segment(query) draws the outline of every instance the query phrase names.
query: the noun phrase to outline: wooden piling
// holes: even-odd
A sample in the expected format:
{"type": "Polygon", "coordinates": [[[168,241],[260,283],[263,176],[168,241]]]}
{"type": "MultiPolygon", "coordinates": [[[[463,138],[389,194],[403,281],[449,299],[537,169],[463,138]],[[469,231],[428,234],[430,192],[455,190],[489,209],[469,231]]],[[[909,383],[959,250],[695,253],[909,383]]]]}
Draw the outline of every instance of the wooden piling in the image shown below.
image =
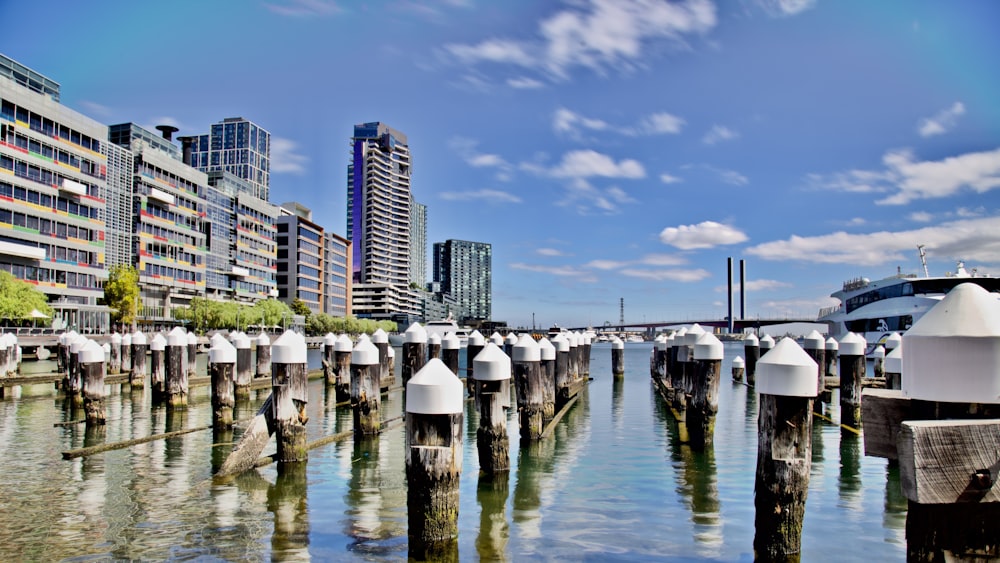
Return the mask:
{"type": "Polygon", "coordinates": [[[122,336],[116,332],[110,336],[109,345],[110,343],[110,356],[107,368],[108,374],[115,375],[120,374],[122,359],[122,336]]]}
{"type": "MultiPolygon", "coordinates": [[[[194,332],[187,332],[187,343],[185,357],[187,363],[186,368],[187,374],[189,378],[198,376],[197,371],[196,357],[198,349],[198,339],[194,332]]],[[[245,338],[245,334],[241,333],[240,334],[245,338]]]]}
{"type": "Polygon", "coordinates": [[[825,350],[825,361],[826,365],[825,372],[826,377],[834,378],[839,376],[838,364],[839,362],[839,343],[834,337],[828,337],[826,341],[825,350]]]}
{"type": "Polygon", "coordinates": [[[877,378],[885,378],[885,366],[884,368],[886,354],[886,350],[882,345],[878,345],[872,352],[873,366],[873,375],[877,378]]]}
{"type": "Polygon", "coordinates": [[[425,365],[427,356],[426,350],[428,336],[425,329],[418,323],[414,323],[404,332],[404,340],[402,348],[403,359],[402,372],[402,382],[405,387],[411,377],[416,373],[425,365]]]}
{"type": "Polygon", "coordinates": [[[82,385],[78,354],[88,342],[87,338],[81,335],[77,335],[73,342],[70,343],[68,378],[69,383],[67,391],[73,405],[79,406],[83,406],[82,385]]]}
{"type": "Polygon", "coordinates": [[[754,551],[755,559],[765,561],[798,561],[801,550],[801,534],[809,482],[812,454],[811,450],[813,409],[811,404],[816,393],[816,375],[818,368],[816,362],[791,339],[785,337],[756,363],[757,376],[756,387],[759,394],[758,433],[758,448],[755,481],[755,522],[754,551]]]}
{"type": "MultiPolygon", "coordinates": [[[[394,356],[394,351],[391,346],[389,340],[388,335],[381,327],[372,334],[371,341],[375,345],[379,352],[379,365],[380,369],[379,380],[380,387],[383,392],[388,390],[396,385],[396,380],[392,360],[394,356]]],[[[347,384],[349,389],[349,372],[345,372],[344,380],[347,384]]],[[[349,366],[349,361],[345,365],[349,366]]]]}
{"type": "Polygon", "coordinates": [[[486,342],[485,338],[478,330],[474,330],[469,336],[467,344],[466,373],[465,372],[468,396],[471,397],[475,396],[475,376],[474,361],[477,355],[484,349],[486,342]]]}
{"type": "Polygon", "coordinates": [[[759,340],[756,335],[750,333],[744,339],[744,353],[746,365],[745,371],[746,381],[749,386],[753,387],[755,384],[756,364],[760,357],[759,340]]]}
{"type": "Polygon", "coordinates": [[[886,355],[884,362],[884,369],[886,381],[886,389],[897,390],[901,390],[902,358],[902,347],[898,346],[886,355]]]}
{"type": "Polygon", "coordinates": [[[133,367],[133,363],[131,342],[132,338],[130,334],[126,333],[121,336],[120,360],[119,373],[131,373],[133,367]]]}
{"type": "Polygon", "coordinates": [[[307,348],[304,338],[288,329],[272,345],[272,402],[277,448],[278,461],[285,463],[306,461],[308,456],[305,425],[307,418],[305,412],[308,400],[307,377],[307,348]]]}
{"type": "Polygon", "coordinates": [[[453,333],[448,332],[441,340],[441,358],[444,364],[457,376],[459,376],[459,362],[460,342],[457,336],[453,333]]]}
{"type": "Polygon", "coordinates": [[[428,361],[435,358],[440,359],[441,357],[441,336],[436,333],[428,336],[427,345],[428,361]]]}
{"type": "Polygon", "coordinates": [[[69,331],[60,334],[57,339],[58,344],[57,349],[57,372],[64,376],[62,386],[63,390],[68,388],[68,376],[67,378],[69,363],[69,346],[71,339],[71,334],[75,340],[75,332],[69,331]]]}
{"type": "Polygon", "coordinates": [[[266,333],[261,332],[256,339],[255,372],[255,377],[260,378],[269,377],[271,373],[271,344],[270,339],[266,333]]]}
{"type": "Polygon", "coordinates": [[[590,367],[592,351],[592,337],[590,332],[581,333],[580,348],[580,363],[581,367],[580,371],[581,378],[587,378],[590,374],[590,367]]]}
{"type": "Polygon", "coordinates": [[[79,359],[79,369],[81,377],[81,389],[87,426],[104,425],[106,421],[105,392],[105,353],[102,347],[93,341],[89,340],[78,353],[79,359]]]}
{"type": "Polygon", "coordinates": [[[152,392],[152,399],[154,404],[162,402],[166,399],[166,387],[165,356],[166,340],[163,335],[158,333],[152,339],[150,345],[150,385],[152,392]]]}
{"type": "Polygon", "coordinates": [[[556,405],[556,410],[560,410],[570,399],[572,384],[570,380],[569,371],[570,348],[569,339],[563,334],[559,334],[554,337],[552,341],[556,349],[555,373],[556,405]]]}
{"type": "MultiPolygon", "coordinates": [[[[352,396],[351,391],[351,383],[352,377],[351,372],[352,354],[354,345],[350,338],[345,334],[341,334],[337,338],[333,346],[333,360],[334,364],[333,373],[333,382],[335,393],[337,403],[350,401],[352,396]]],[[[381,376],[382,373],[380,368],[379,381],[380,388],[382,387],[381,376]]],[[[379,348],[380,367],[381,367],[381,356],[382,352],[379,348]]],[[[378,348],[378,344],[371,342],[378,348]]]]}
{"type": "Polygon", "coordinates": [[[332,333],[327,333],[323,338],[321,349],[321,360],[324,377],[324,382],[327,387],[332,387],[336,384],[335,361],[335,346],[338,337],[332,333]]]}
{"type": "Polygon", "coordinates": [[[651,377],[663,379],[666,375],[667,336],[660,333],[654,340],[653,365],[651,372],[651,377]]]}
{"type": "Polygon", "coordinates": [[[237,399],[242,400],[249,399],[250,395],[250,389],[254,373],[254,368],[252,360],[252,349],[250,339],[245,333],[240,332],[235,335],[232,343],[235,347],[236,360],[235,367],[235,385],[234,392],[237,399]]]}
{"type": "Polygon", "coordinates": [[[141,332],[138,331],[132,334],[132,368],[129,379],[132,390],[142,389],[145,385],[148,345],[146,336],[141,332]]]}
{"type": "Polygon", "coordinates": [[[854,427],[858,426],[861,421],[861,396],[863,380],[866,374],[866,361],[865,354],[866,342],[863,336],[850,332],[841,338],[838,344],[840,360],[840,392],[841,424],[854,427]]]}
{"type": "Polygon", "coordinates": [[[514,332],[510,332],[504,339],[503,348],[504,352],[509,356],[513,358],[513,348],[517,343],[519,339],[517,334],[514,332]]]}
{"type": "Polygon", "coordinates": [[[731,365],[732,379],[735,382],[740,383],[744,380],[745,366],[745,361],[742,356],[736,356],[733,360],[731,365]]]}
{"type": "Polygon", "coordinates": [[[480,469],[487,474],[495,474],[510,471],[509,440],[506,426],[510,399],[511,361],[496,344],[488,343],[475,358],[476,383],[475,402],[479,415],[479,425],[477,431],[477,446],[480,469]]]}
{"type": "Polygon", "coordinates": [[[351,355],[350,373],[351,377],[351,403],[353,411],[354,430],[356,436],[368,436],[377,435],[380,431],[380,422],[381,398],[379,378],[380,374],[379,361],[379,352],[375,345],[368,339],[360,339],[353,349],[351,355]]]}
{"type": "Polygon", "coordinates": [[[543,393],[540,369],[540,350],[537,343],[529,334],[523,334],[512,348],[513,354],[512,358],[514,383],[520,422],[520,435],[523,440],[537,440],[541,438],[544,430],[543,403],[543,393]]]}
{"type": "Polygon", "coordinates": [[[406,443],[408,449],[406,459],[409,557],[418,560],[457,560],[457,545],[459,498],[459,487],[463,458],[464,412],[463,387],[459,379],[438,359],[432,359],[407,382],[406,405],[406,443]]]}
{"type": "Polygon", "coordinates": [[[554,418],[556,410],[555,406],[556,402],[555,366],[556,360],[556,350],[553,345],[547,338],[543,337],[538,341],[538,345],[540,353],[540,372],[543,400],[542,408],[543,420],[543,424],[547,426],[554,418]]]}
{"type": "Polygon", "coordinates": [[[165,357],[165,369],[167,400],[168,408],[186,407],[188,395],[188,374],[185,359],[187,348],[187,336],[183,328],[176,327],[168,334],[165,357]]]}
{"type": "MultiPolygon", "coordinates": [[[[817,397],[822,394],[825,388],[826,367],[825,358],[825,350],[826,346],[825,337],[816,330],[812,330],[809,334],[805,336],[802,347],[805,351],[818,365],[817,374],[817,397]]],[[[814,400],[813,404],[814,412],[819,413],[823,413],[823,403],[819,400],[814,400]]]]}
{"type": "Polygon", "coordinates": [[[567,370],[567,378],[570,386],[576,385],[580,378],[580,365],[579,367],[580,356],[579,335],[575,332],[570,332],[566,334],[566,338],[569,344],[569,350],[567,370]]]}
{"type": "Polygon", "coordinates": [[[611,344],[611,358],[612,374],[619,377],[624,375],[624,342],[615,337],[611,344]]]}
{"type": "Polygon", "coordinates": [[[239,350],[222,337],[212,341],[212,346],[209,352],[209,369],[211,380],[211,399],[213,410],[213,427],[222,431],[233,427],[233,413],[235,405],[235,371],[238,364],[238,358],[239,350]]]}
{"type": "Polygon", "coordinates": [[[722,344],[712,333],[704,332],[699,334],[693,348],[691,367],[692,368],[691,387],[686,415],[686,420],[691,447],[697,451],[702,451],[713,442],[715,416],[718,410],[718,395],[721,376],[721,365],[724,353],[722,344]]]}

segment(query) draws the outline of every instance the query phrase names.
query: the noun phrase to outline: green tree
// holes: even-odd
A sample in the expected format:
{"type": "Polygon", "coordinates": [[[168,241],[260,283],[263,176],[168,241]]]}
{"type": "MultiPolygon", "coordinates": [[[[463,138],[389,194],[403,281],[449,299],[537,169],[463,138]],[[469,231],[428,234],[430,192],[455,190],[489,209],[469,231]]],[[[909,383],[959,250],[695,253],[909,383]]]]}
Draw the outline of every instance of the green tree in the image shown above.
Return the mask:
{"type": "Polygon", "coordinates": [[[298,298],[294,299],[290,306],[291,311],[295,314],[304,316],[307,321],[312,313],[312,312],[308,305],[302,300],[298,298]]]}
{"type": "Polygon", "coordinates": [[[0,319],[19,321],[31,319],[32,310],[36,310],[51,318],[54,312],[48,304],[46,295],[27,282],[18,279],[8,272],[0,270],[0,319]]]}
{"type": "Polygon", "coordinates": [[[112,322],[130,326],[136,321],[138,309],[140,305],[139,294],[139,273],[132,265],[119,265],[111,268],[108,279],[104,285],[104,301],[113,311],[111,315],[112,322]]]}

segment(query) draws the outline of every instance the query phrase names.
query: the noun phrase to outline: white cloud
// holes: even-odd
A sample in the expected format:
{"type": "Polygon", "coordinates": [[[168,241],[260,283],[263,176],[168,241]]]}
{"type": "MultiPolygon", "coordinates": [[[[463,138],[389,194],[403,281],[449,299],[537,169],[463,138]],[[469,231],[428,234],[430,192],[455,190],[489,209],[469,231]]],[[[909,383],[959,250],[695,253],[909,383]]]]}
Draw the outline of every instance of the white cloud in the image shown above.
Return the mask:
{"type": "Polygon", "coordinates": [[[702,138],[702,143],[709,145],[713,145],[723,141],[733,140],[739,137],[739,133],[736,131],[724,126],[714,125],[702,138]]]}
{"type": "Polygon", "coordinates": [[[517,262],[509,264],[512,269],[548,274],[553,276],[562,277],[572,277],[576,281],[587,283],[594,283],[598,279],[591,273],[572,266],[554,266],[522,263],[517,262]]]}
{"type": "Polygon", "coordinates": [[[538,254],[543,256],[556,257],[568,256],[569,255],[557,249],[551,248],[539,248],[534,251],[538,254]]]}
{"type": "Polygon", "coordinates": [[[511,78],[507,80],[507,85],[515,89],[539,89],[544,87],[544,83],[535,79],[527,77],[520,77],[516,78],[511,78]]]}
{"type": "Polygon", "coordinates": [[[465,201],[482,200],[488,203],[521,203],[522,199],[516,195],[503,191],[488,189],[479,189],[481,190],[453,192],[441,192],[438,196],[442,199],[450,201],[465,201]]]}
{"type": "Polygon", "coordinates": [[[534,66],[537,59],[529,52],[530,46],[513,40],[491,39],[475,45],[464,45],[454,44],[445,46],[445,49],[462,62],[471,63],[482,61],[494,63],[506,63],[529,68],[534,66]]]}
{"type": "Polygon", "coordinates": [[[749,179],[744,175],[732,170],[718,170],[721,180],[726,183],[731,185],[740,186],[746,185],[749,183],[749,179]]]}
{"type": "Polygon", "coordinates": [[[110,117],[113,113],[110,107],[94,102],[85,100],[80,102],[80,106],[88,113],[100,117],[110,117]]]}
{"type": "Polygon", "coordinates": [[[867,224],[867,220],[863,218],[859,217],[855,217],[847,222],[848,226],[861,226],[867,224]]]}
{"type": "Polygon", "coordinates": [[[763,9],[773,16],[792,16],[814,7],[818,0],[759,0],[759,3],[763,9]]]}
{"type": "Polygon", "coordinates": [[[671,175],[667,173],[664,173],[659,176],[661,182],[665,184],[670,184],[682,182],[683,180],[682,178],[671,175]]]}
{"type": "Polygon", "coordinates": [[[752,280],[745,283],[744,287],[746,291],[768,291],[792,287],[792,284],[776,280],[764,279],[757,280],[752,280]]]}
{"type": "Polygon", "coordinates": [[[624,159],[617,163],[610,156],[591,150],[570,151],[564,155],[561,163],[555,168],[551,170],[551,174],[556,177],[573,178],[584,178],[596,176],[614,178],[621,178],[636,179],[645,177],[645,171],[643,167],[638,161],[630,159],[624,159]]]}
{"type": "Polygon", "coordinates": [[[711,276],[709,272],[703,269],[687,270],[672,269],[668,270],[647,270],[629,268],[621,270],[621,273],[626,276],[655,281],[664,281],[695,282],[700,281],[711,276]]]}
{"type": "Polygon", "coordinates": [[[277,174],[283,173],[300,174],[305,173],[307,164],[309,160],[305,155],[296,152],[297,148],[296,143],[289,139],[272,136],[270,150],[271,148],[270,171],[277,174]]]}
{"type": "Polygon", "coordinates": [[[478,155],[473,155],[466,159],[466,161],[470,166],[477,167],[495,167],[506,166],[507,164],[499,155],[491,154],[476,154],[478,155]]]}
{"type": "Polygon", "coordinates": [[[965,106],[960,102],[955,102],[953,105],[928,118],[921,119],[918,125],[918,132],[921,137],[929,137],[945,133],[950,130],[956,125],[958,118],[965,113],[965,106]]]}
{"type": "Polygon", "coordinates": [[[681,118],[666,112],[660,112],[648,116],[643,119],[640,125],[639,131],[648,134],[676,134],[680,133],[685,121],[681,118]]]}
{"type": "Polygon", "coordinates": [[[600,119],[589,118],[576,113],[566,108],[558,108],[553,117],[553,129],[557,134],[561,134],[574,139],[582,138],[581,129],[596,130],[604,130],[608,128],[608,124],[600,119]]]}
{"type": "Polygon", "coordinates": [[[924,223],[930,222],[933,218],[933,214],[926,212],[913,212],[907,217],[912,221],[924,223]]]}
{"type": "Polygon", "coordinates": [[[498,168],[497,179],[501,181],[510,181],[510,173],[514,168],[499,155],[495,154],[478,152],[478,141],[463,137],[456,137],[449,140],[449,147],[457,154],[470,166],[477,168],[498,168]]]}
{"type": "Polygon", "coordinates": [[[677,227],[670,227],[663,229],[659,235],[661,242],[683,250],[706,249],[721,245],[735,244],[748,240],[747,236],[741,231],[733,227],[712,221],[705,221],[695,225],[684,225],[677,227]]]}
{"type": "Polygon", "coordinates": [[[301,17],[330,15],[342,11],[335,2],[331,0],[288,0],[283,3],[264,3],[263,6],[270,11],[276,14],[284,16],[301,17]]]}
{"type": "Polygon", "coordinates": [[[686,264],[688,260],[683,257],[674,255],[655,253],[657,254],[648,254],[642,257],[639,261],[640,264],[652,266],[676,266],[686,264]]]}
{"type": "Polygon", "coordinates": [[[585,267],[603,270],[609,270],[621,268],[630,263],[626,262],[612,260],[596,259],[598,260],[593,260],[584,265],[585,267]]]}
{"type": "Polygon", "coordinates": [[[183,125],[175,118],[167,116],[152,117],[148,124],[140,124],[141,127],[155,134],[159,134],[159,131],[155,128],[160,125],[164,125],[176,127],[182,132],[184,129],[183,125]]]}
{"type": "Polygon", "coordinates": [[[987,263],[1000,264],[1000,217],[959,220],[913,230],[892,232],[884,231],[865,234],[850,234],[843,232],[808,237],[792,236],[788,239],[768,242],[748,248],[747,253],[767,260],[835,264],[846,264],[876,266],[912,258],[917,244],[925,244],[930,255],[952,259],[962,258],[987,263]]]}

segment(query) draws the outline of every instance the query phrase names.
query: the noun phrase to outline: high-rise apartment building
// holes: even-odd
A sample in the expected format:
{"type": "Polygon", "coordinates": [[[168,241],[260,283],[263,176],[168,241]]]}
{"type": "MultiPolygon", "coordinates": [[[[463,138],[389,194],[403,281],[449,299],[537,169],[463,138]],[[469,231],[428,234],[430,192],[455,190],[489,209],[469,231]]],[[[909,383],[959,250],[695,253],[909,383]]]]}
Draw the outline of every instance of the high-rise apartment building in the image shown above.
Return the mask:
{"type": "Polygon", "coordinates": [[[270,133],[256,124],[241,117],[232,117],[212,125],[209,134],[197,136],[191,149],[191,165],[205,172],[223,170],[247,181],[253,186],[253,196],[265,201],[269,201],[270,141],[270,133]]]}
{"type": "Polygon", "coordinates": [[[107,330],[109,309],[96,303],[103,295],[102,284],[105,277],[105,216],[108,158],[104,151],[107,127],[60,104],[58,83],[0,54],[0,200],[0,268],[34,285],[47,296],[56,313],[56,326],[74,326],[79,330],[107,330]]]}
{"type": "Polygon", "coordinates": [[[277,280],[278,298],[289,304],[296,299],[302,300],[313,313],[323,313],[324,232],[322,227],[312,221],[312,211],[299,203],[291,202],[282,204],[277,222],[277,280]]]}
{"type": "Polygon", "coordinates": [[[410,282],[415,285],[421,290],[426,290],[427,280],[427,206],[411,199],[410,217],[411,215],[410,232],[411,237],[410,246],[410,282]]]}
{"type": "Polygon", "coordinates": [[[352,287],[349,267],[352,248],[349,240],[331,232],[324,232],[324,249],[323,312],[329,315],[337,317],[346,317],[352,315],[351,293],[352,287]]]}
{"type": "Polygon", "coordinates": [[[449,239],[443,243],[434,243],[433,261],[434,283],[440,283],[441,292],[450,296],[458,309],[455,316],[466,322],[476,320],[491,320],[492,289],[492,246],[488,243],[449,239]]]}
{"type": "Polygon", "coordinates": [[[352,242],[353,308],[355,315],[362,317],[389,319],[405,322],[417,314],[415,292],[410,289],[411,226],[411,194],[410,190],[411,160],[406,136],[383,123],[372,122],[355,125],[352,140],[352,157],[348,168],[347,237],[352,242]]]}

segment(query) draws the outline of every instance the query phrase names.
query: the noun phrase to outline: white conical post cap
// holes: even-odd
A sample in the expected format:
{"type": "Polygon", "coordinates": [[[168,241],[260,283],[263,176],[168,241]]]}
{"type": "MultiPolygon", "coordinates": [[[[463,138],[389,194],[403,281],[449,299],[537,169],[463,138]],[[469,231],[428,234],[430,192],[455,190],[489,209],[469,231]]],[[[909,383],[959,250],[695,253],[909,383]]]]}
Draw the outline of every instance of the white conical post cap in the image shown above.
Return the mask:
{"type": "Polygon", "coordinates": [[[438,358],[432,358],[407,382],[406,395],[406,412],[422,414],[455,414],[464,412],[464,386],[455,374],[438,358]]]}
{"type": "Polygon", "coordinates": [[[307,346],[303,337],[289,329],[279,336],[272,345],[272,354],[271,359],[273,364],[303,364],[307,363],[307,346]]]}
{"type": "Polygon", "coordinates": [[[478,330],[474,330],[469,336],[468,341],[468,346],[485,346],[485,338],[478,330]]]}
{"type": "MultiPolygon", "coordinates": [[[[540,354],[540,350],[536,341],[529,334],[522,334],[513,345],[512,352],[512,360],[515,362],[537,362],[541,360],[540,354]]],[[[508,336],[508,342],[511,340],[508,336]]]]}
{"type": "Polygon", "coordinates": [[[887,373],[902,374],[902,347],[898,346],[885,355],[884,370],[887,373]]]}
{"type": "Polygon", "coordinates": [[[701,361],[709,361],[722,360],[724,356],[724,348],[722,343],[713,334],[706,332],[702,332],[698,337],[694,345],[694,360],[701,361]]]}
{"type": "MultiPolygon", "coordinates": [[[[236,349],[251,349],[251,342],[248,336],[244,333],[240,333],[232,342],[236,349]]],[[[283,363],[282,361],[277,363],[283,363]]]]}
{"type": "Polygon", "coordinates": [[[378,328],[372,335],[371,338],[372,342],[376,344],[381,344],[388,343],[388,334],[382,328],[378,328]]]}
{"type": "Polygon", "coordinates": [[[735,368],[745,368],[745,361],[743,357],[741,356],[737,356],[733,359],[732,363],[732,367],[735,368]]]}
{"type": "Polygon", "coordinates": [[[368,340],[360,340],[354,347],[352,351],[351,360],[351,365],[366,366],[379,365],[379,351],[375,344],[368,340]]]}
{"type": "Polygon", "coordinates": [[[441,345],[443,350],[456,350],[460,349],[460,340],[454,333],[450,332],[444,336],[441,341],[441,345]]]}
{"type": "Polygon", "coordinates": [[[756,365],[756,388],[759,393],[780,396],[816,397],[818,392],[818,364],[791,338],[783,338],[774,347],[760,358],[756,365]]]}
{"type": "Polygon", "coordinates": [[[404,333],[404,342],[412,344],[422,344],[427,343],[428,336],[426,330],[418,323],[414,322],[404,333]]]}
{"type": "Polygon", "coordinates": [[[237,360],[237,349],[229,342],[224,338],[212,338],[212,346],[209,351],[209,362],[213,364],[235,364],[237,360]]]}
{"type": "Polygon", "coordinates": [[[152,339],[150,345],[150,349],[156,351],[164,351],[166,344],[166,340],[162,334],[156,333],[152,339]]]}
{"type": "Polygon", "coordinates": [[[147,345],[147,339],[145,335],[141,332],[138,331],[132,334],[132,345],[147,345]]]}
{"type": "Polygon", "coordinates": [[[547,338],[543,337],[538,342],[541,361],[550,361],[556,359],[556,348],[547,338]]]}
{"type": "Polygon", "coordinates": [[[427,341],[428,345],[441,345],[441,336],[436,333],[428,336],[427,341]]]}
{"type": "Polygon", "coordinates": [[[473,359],[474,373],[475,380],[490,381],[495,381],[509,379],[511,378],[511,360],[496,343],[488,342],[481,352],[473,359]]]}
{"type": "Polygon", "coordinates": [[[744,338],[744,347],[759,347],[759,340],[755,334],[751,333],[744,338]]]}
{"type": "Polygon", "coordinates": [[[848,356],[864,356],[867,345],[865,338],[853,332],[848,332],[839,340],[839,351],[841,357],[848,356]]]}
{"type": "MultiPolygon", "coordinates": [[[[350,338],[347,334],[341,334],[337,336],[333,345],[335,352],[353,352],[354,344],[350,338]]],[[[374,342],[371,343],[374,345],[374,342]]]]}
{"type": "Polygon", "coordinates": [[[809,334],[805,336],[802,347],[807,350],[821,350],[825,349],[825,337],[816,330],[812,330],[809,334]]]}

